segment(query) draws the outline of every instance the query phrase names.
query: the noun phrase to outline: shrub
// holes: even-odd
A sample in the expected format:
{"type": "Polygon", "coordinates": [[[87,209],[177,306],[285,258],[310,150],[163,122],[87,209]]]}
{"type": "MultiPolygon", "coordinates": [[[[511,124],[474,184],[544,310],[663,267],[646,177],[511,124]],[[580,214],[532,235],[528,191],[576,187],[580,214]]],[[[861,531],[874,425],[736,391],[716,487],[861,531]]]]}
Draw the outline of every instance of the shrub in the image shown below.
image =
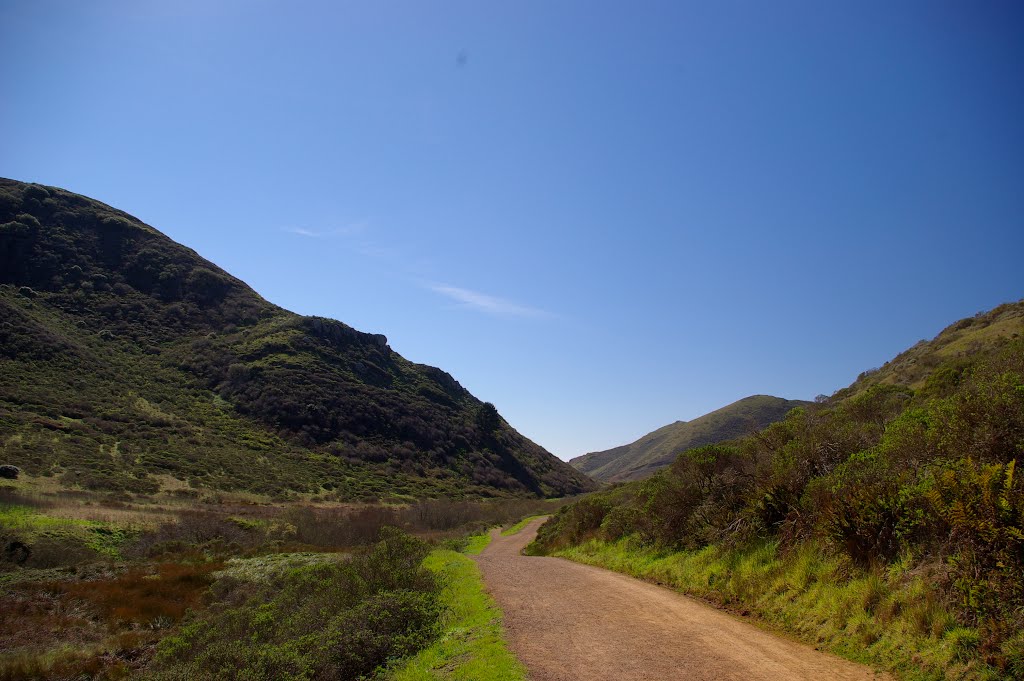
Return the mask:
{"type": "Polygon", "coordinates": [[[177,634],[160,643],[154,671],[158,678],[235,679],[322,678],[355,679],[365,677],[394,660],[410,654],[431,642],[438,632],[440,587],[435,576],[420,566],[429,546],[390,527],[381,532],[381,541],[341,562],[319,562],[275,572],[257,584],[224,575],[212,588],[214,602],[210,609],[197,615],[177,634]]]}

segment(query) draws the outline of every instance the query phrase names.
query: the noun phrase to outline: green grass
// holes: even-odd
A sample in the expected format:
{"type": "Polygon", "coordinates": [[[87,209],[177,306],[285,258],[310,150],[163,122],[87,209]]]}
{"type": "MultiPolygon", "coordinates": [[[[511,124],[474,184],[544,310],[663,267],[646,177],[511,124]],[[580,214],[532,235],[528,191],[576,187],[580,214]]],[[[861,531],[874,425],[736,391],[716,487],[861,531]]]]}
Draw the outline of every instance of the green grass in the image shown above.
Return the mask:
{"type": "MultiPolygon", "coordinates": [[[[473,561],[465,556],[450,550],[439,550],[431,553],[424,562],[425,567],[442,576],[446,583],[441,594],[441,600],[448,612],[443,624],[444,630],[440,638],[432,645],[421,651],[388,677],[393,681],[418,681],[443,679],[473,681],[518,681],[526,679],[526,670],[510,652],[503,639],[500,611],[494,602],[484,591],[479,570],[473,561]]],[[[489,541],[489,535],[479,535],[473,539],[483,537],[489,541]]]]}
{"type": "Polygon", "coordinates": [[[548,517],[547,515],[532,515],[534,516],[529,516],[521,520],[515,524],[505,529],[501,532],[502,536],[510,536],[515,534],[522,530],[527,524],[536,519],[548,517]]]}
{"type": "Polygon", "coordinates": [[[467,539],[464,553],[468,555],[479,555],[489,544],[491,540],[491,536],[489,530],[481,534],[471,536],[467,539]]]}
{"type": "Polygon", "coordinates": [[[934,598],[925,576],[909,573],[902,563],[894,563],[885,572],[858,571],[845,560],[809,544],[788,555],[781,554],[775,541],[737,549],[711,546],[697,551],[668,552],[646,548],[626,539],[615,542],[592,540],[551,554],[665,584],[691,595],[734,609],[748,611],[769,627],[794,635],[807,643],[852,660],[888,670],[909,681],[1001,678],[998,672],[982,663],[975,652],[979,631],[957,626],[948,608],[934,598]]]}
{"type": "Polygon", "coordinates": [[[274,553],[245,558],[239,557],[229,559],[224,568],[212,575],[216,578],[228,577],[252,583],[268,583],[288,571],[303,567],[337,563],[347,558],[349,554],[339,553],[274,553]]]}
{"type": "Polygon", "coordinates": [[[32,508],[16,505],[0,504],[0,529],[23,541],[33,542],[43,539],[80,545],[107,558],[119,558],[122,546],[137,534],[138,529],[100,521],[54,517],[43,514],[32,508]]]}

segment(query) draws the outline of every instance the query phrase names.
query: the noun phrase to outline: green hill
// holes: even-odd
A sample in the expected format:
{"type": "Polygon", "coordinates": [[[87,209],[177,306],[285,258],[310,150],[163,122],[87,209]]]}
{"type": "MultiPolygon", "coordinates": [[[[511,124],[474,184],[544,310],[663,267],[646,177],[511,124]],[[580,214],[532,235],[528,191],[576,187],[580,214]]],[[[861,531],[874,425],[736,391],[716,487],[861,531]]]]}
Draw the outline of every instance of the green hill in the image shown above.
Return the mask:
{"type": "Polygon", "coordinates": [[[683,451],[670,466],[647,478],[593,494],[567,507],[541,528],[535,549],[653,579],[772,622],[814,645],[895,671],[902,678],[1024,678],[1024,479],[1018,467],[1024,448],[1024,300],[954,323],[931,341],[922,342],[823,401],[790,411],[785,418],[745,438],[683,451]]]}
{"type": "Polygon", "coordinates": [[[1024,334],[1024,302],[1003,304],[991,310],[958,321],[944,329],[933,340],[922,340],[881,367],[863,372],[852,385],[835,393],[829,401],[834,403],[863,393],[871,387],[878,385],[894,385],[919,390],[925,387],[929,379],[936,380],[956,374],[1008,340],[1024,334]],[[940,376],[932,377],[937,371],[940,376]]]}
{"type": "Polygon", "coordinates": [[[332,319],[300,316],[270,304],[239,280],[131,216],[96,201],[55,188],[0,179],[0,463],[13,463],[33,475],[55,476],[71,487],[146,493],[185,481],[194,486],[277,494],[327,494],[342,499],[442,496],[561,496],[591,490],[593,482],[517,432],[443,370],[410,362],[389,349],[385,336],[363,333],[332,319]]]}
{"type": "Polygon", "coordinates": [[[586,454],[569,461],[571,465],[601,482],[617,482],[642,479],[671,464],[681,452],[695,447],[722,442],[749,434],[783,418],[789,410],[809,403],[764,395],[756,395],[745,398],[688,422],[678,421],[647,434],[633,443],[608,450],[586,454]]]}

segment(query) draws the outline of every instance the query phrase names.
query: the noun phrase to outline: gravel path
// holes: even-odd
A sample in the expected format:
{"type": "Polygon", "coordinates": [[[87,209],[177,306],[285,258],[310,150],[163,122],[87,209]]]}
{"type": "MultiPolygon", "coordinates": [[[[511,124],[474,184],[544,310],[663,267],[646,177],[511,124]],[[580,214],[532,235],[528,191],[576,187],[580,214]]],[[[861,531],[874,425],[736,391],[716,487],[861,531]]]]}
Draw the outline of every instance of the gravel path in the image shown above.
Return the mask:
{"type": "Polygon", "coordinates": [[[528,668],[531,681],[698,681],[791,681],[800,680],[879,681],[890,677],[766,632],[742,620],[670,590],[606,570],[557,558],[521,556],[519,551],[532,540],[542,520],[537,520],[515,535],[504,537],[495,529],[490,546],[477,559],[489,591],[504,611],[504,621],[511,649],[528,668]]]}

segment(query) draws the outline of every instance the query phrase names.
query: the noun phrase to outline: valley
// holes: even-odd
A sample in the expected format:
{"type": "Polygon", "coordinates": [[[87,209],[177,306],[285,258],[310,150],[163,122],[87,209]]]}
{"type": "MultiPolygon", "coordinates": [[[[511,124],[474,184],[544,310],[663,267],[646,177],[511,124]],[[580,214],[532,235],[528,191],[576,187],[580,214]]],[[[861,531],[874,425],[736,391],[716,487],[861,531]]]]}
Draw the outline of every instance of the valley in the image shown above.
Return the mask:
{"type": "Polygon", "coordinates": [[[0,649],[1,681],[1024,681],[1024,2],[434,2],[19,0],[0,3],[0,649]]]}
{"type": "Polygon", "coordinates": [[[624,446],[563,462],[516,431],[491,403],[480,401],[442,369],[410,362],[390,349],[385,335],[360,332],[336,320],[295,314],[268,303],[242,282],[130,215],[55,187],[0,181],[0,462],[5,466],[0,487],[1,678],[503,679],[939,678],[998,679],[1020,672],[1024,494],[1016,466],[1024,431],[1024,302],[1008,303],[955,323],[829,396],[809,402],[756,394],[690,421],[673,423],[624,446]]]}

